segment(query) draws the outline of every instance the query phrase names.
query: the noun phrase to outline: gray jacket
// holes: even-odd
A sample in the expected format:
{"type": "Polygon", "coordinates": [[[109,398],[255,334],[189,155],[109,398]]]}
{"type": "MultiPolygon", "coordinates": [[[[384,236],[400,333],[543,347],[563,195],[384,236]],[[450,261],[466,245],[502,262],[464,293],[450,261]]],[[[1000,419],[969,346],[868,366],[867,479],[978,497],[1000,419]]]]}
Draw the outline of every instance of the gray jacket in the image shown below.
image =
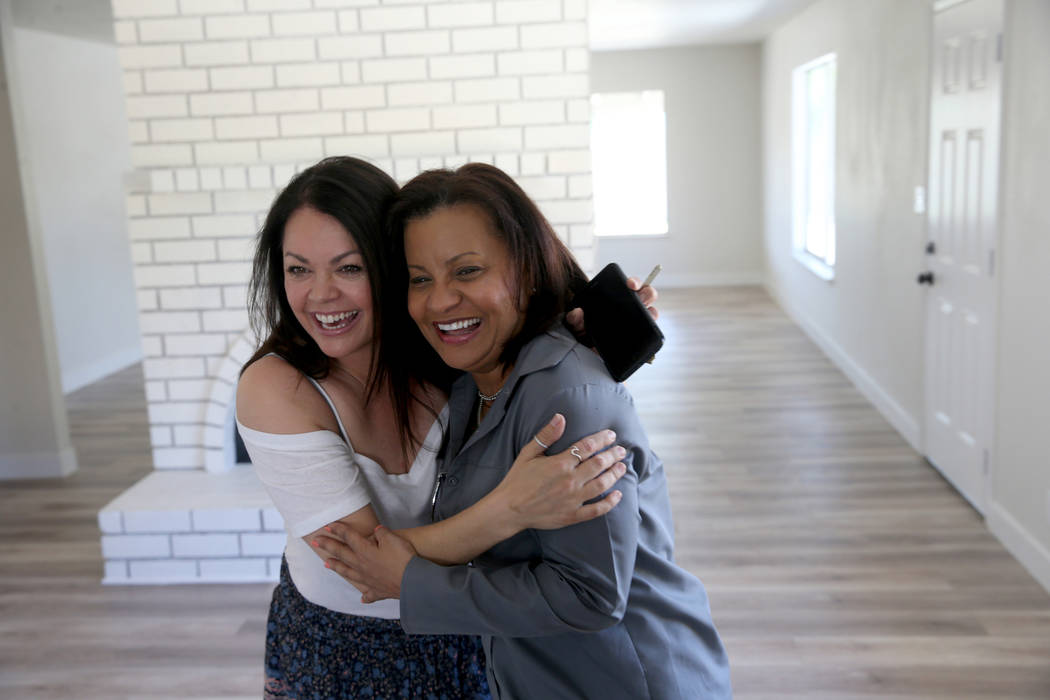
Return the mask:
{"type": "Polygon", "coordinates": [[[453,633],[482,635],[487,658],[490,690],[499,699],[564,698],[730,698],[729,659],[712,622],[707,596],[699,580],[673,563],[673,530],[665,476],[661,461],[652,453],[628,391],[609,377],[600,359],[560,329],[535,338],[521,352],[504,389],[477,431],[463,442],[478,391],[469,374],[456,382],[450,398],[449,442],[435,511],[438,520],[470,506],[498,484],[520,450],[557,411],[567,417],[566,435],[547,452],[563,451],[575,440],[603,428],[612,428],[628,453],[624,460],[629,470],[615,487],[624,493],[621,503],[604,517],[557,530],[528,530],[492,548],[467,566],[442,567],[417,557],[411,561],[402,579],[401,620],[407,633],[453,633]]]}

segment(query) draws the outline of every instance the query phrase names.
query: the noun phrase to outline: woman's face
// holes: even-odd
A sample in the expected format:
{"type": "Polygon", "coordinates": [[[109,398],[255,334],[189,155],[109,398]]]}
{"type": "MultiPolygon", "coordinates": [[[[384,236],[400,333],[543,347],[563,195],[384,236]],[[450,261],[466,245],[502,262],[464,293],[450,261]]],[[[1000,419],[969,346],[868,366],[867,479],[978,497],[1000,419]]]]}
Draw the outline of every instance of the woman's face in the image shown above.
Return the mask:
{"type": "Polygon", "coordinates": [[[373,327],[371,290],[362,255],[355,240],[335,218],[308,207],[303,207],[292,213],[285,226],[283,242],[284,288],[290,306],[299,322],[325,355],[337,360],[370,359],[373,327]]]}
{"type": "Polygon", "coordinates": [[[426,338],[448,365],[474,374],[480,386],[491,390],[502,383],[502,368],[498,359],[504,346],[521,328],[525,314],[518,308],[519,291],[512,288],[515,277],[507,247],[492,231],[493,225],[485,212],[472,204],[460,204],[438,209],[423,218],[410,220],[405,229],[405,252],[409,275],[408,305],[410,314],[426,338]]]}

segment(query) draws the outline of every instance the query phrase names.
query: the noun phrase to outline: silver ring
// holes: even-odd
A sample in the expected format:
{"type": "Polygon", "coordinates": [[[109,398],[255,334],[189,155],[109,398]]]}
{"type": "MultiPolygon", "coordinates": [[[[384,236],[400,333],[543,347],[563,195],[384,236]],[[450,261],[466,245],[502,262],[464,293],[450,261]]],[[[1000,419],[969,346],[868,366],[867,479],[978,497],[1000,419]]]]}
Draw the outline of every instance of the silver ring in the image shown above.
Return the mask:
{"type": "Polygon", "coordinates": [[[540,446],[544,449],[549,449],[549,445],[544,444],[538,437],[539,436],[534,436],[534,441],[540,446]]]}
{"type": "Polygon", "coordinates": [[[574,445],[570,451],[570,455],[571,454],[579,460],[579,463],[582,463],[583,459],[582,455],[580,454],[578,446],[574,445]]]}

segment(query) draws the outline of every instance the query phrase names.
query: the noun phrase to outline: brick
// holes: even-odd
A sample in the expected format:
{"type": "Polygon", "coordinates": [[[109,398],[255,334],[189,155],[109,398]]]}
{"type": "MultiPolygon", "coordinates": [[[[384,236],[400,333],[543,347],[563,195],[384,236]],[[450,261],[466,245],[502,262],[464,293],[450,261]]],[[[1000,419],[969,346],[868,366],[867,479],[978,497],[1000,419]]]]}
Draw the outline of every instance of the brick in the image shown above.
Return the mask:
{"type": "Polygon", "coordinates": [[[152,453],[155,469],[195,469],[200,468],[202,462],[203,450],[195,447],[168,447],[164,448],[153,448],[152,453]]]}
{"type": "Polygon", "coordinates": [[[210,39],[250,38],[257,37],[265,37],[270,35],[270,18],[266,15],[256,15],[241,14],[232,16],[210,17],[205,18],[206,35],[210,39]]]}
{"type": "Polygon", "coordinates": [[[100,538],[103,557],[108,559],[115,558],[130,558],[163,557],[170,556],[170,544],[168,535],[104,535],[100,538]]]}
{"type": "Polygon", "coordinates": [[[424,133],[396,134],[391,136],[391,153],[396,156],[407,156],[444,155],[455,151],[455,133],[450,131],[432,131],[424,133]]]}
{"type": "Polygon", "coordinates": [[[165,45],[141,46],[118,46],[118,54],[121,67],[126,70],[147,68],[172,67],[181,65],[181,51],[178,44],[167,44],[165,45]]]}
{"type": "Polygon", "coordinates": [[[475,54],[477,55],[434,57],[429,59],[430,65],[430,77],[437,79],[448,78],[471,78],[495,75],[495,57],[491,54],[475,54]]]}
{"type": "Polygon", "coordinates": [[[292,161],[299,162],[316,161],[324,155],[323,141],[318,136],[309,138],[285,138],[276,140],[260,142],[260,150],[263,159],[268,162],[288,162],[292,161]]]}
{"type": "Polygon", "coordinates": [[[235,556],[239,554],[239,543],[237,534],[187,534],[187,535],[172,535],[172,546],[174,557],[216,557],[235,556]]]}
{"type": "Polygon", "coordinates": [[[128,563],[129,569],[129,580],[133,582],[180,583],[198,580],[197,569],[197,562],[190,560],[133,560],[128,563]]]}
{"type": "Polygon", "coordinates": [[[248,184],[251,189],[268,189],[273,187],[273,181],[270,167],[267,165],[258,165],[248,167],[248,184]]]}
{"type": "Polygon", "coordinates": [[[154,194],[148,196],[148,200],[150,213],[154,216],[188,214],[196,214],[211,213],[211,195],[206,193],[172,193],[170,194],[154,194]]]}
{"type": "Polygon", "coordinates": [[[354,10],[346,10],[338,12],[338,29],[341,34],[352,34],[357,33],[360,29],[359,14],[354,10]]]}
{"type": "Polygon", "coordinates": [[[172,445],[172,431],[170,426],[152,426],[150,429],[150,441],[152,447],[163,447],[172,445]]]}
{"type": "Polygon", "coordinates": [[[568,122],[583,122],[590,123],[590,101],[587,99],[576,99],[574,100],[569,100],[567,104],[568,122]]]}
{"type": "Polygon", "coordinates": [[[311,5],[310,0],[247,0],[247,9],[252,12],[263,12],[287,10],[293,10],[308,9],[311,5]]]}
{"type": "Polygon", "coordinates": [[[509,153],[496,154],[494,165],[512,177],[516,177],[519,173],[519,159],[518,154],[509,153]]]}
{"type": "Polygon", "coordinates": [[[380,4],[380,0],[314,0],[314,6],[321,8],[339,8],[354,7],[375,6],[380,4]]]}
{"type": "MultiPolygon", "coordinates": [[[[250,265],[243,263],[216,263],[214,264],[202,264],[198,266],[197,273],[202,284],[246,284],[250,277],[250,265]]],[[[245,321],[240,327],[232,330],[242,330],[247,324],[245,316],[245,321]]],[[[230,330],[229,329],[209,329],[207,330],[230,330]]]]}
{"type": "Polygon", "coordinates": [[[186,66],[228,66],[246,64],[250,62],[249,46],[247,41],[237,40],[233,41],[214,41],[199,43],[186,44],[183,48],[186,66]]]}
{"type": "Polygon", "coordinates": [[[449,32],[444,30],[433,31],[388,33],[384,38],[386,56],[415,56],[441,54],[447,54],[450,50],[450,43],[449,32]]]}
{"type": "Polygon", "coordinates": [[[521,129],[512,127],[502,127],[486,129],[472,129],[460,131],[457,139],[460,152],[517,151],[522,150],[522,136],[521,129]]]}
{"type": "Polygon", "coordinates": [[[279,132],[277,118],[272,116],[245,116],[243,117],[228,117],[215,119],[215,126],[216,138],[223,139],[264,138],[277,136],[279,132]]]}
{"type": "Polygon", "coordinates": [[[532,100],[509,103],[499,105],[499,121],[501,125],[552,124],[562,124],[565,120],[565,103],[559,100],[549,101],[532,100]]]}
{"type": "Polygon", "coordinates": [[[420,58],[398,58],[396,59],[375,59],[362,61],[362,81],[367,82],[379,82],[386,83],[424,80],[428,78],[426,59],[420,58]]]}
{"type": "Polygon", "coordinates": [[[170,96],[130,96],[126,98],[126,107],[128,119],[139,119],[169,117],[181,117],[187,115],[186,97],[179,95],[170,96]]]}
{"type": "Polygon", "coordinates": [[[125,511],[123,516],[126,533],[158,533],[189,532],[191,528],[189,510],[145,510],[125,511]]]}
{"type": "Polygon", "coordinates": [[[212,123],[210,119],[173,119],[169,120],[154,120],[151,124],[152,139],[157,142],[198,141],[209,140],[213,138],[212,123]]]}
{"type": "Polygon", "coordinates": [[[402,159],[396,159],[394,163],[394,179],[399,182],[404,183],[416,176],[420,171],[419,161],[414,158],[406,158],[402,159]]]}
{"type": "MultiPolygon", "coordinates": [[[[201,402],[209,400],[213,382],[206,379],[168,379],[169,396],[172,401],[187,401],[201,402]]],[[[201,433],[200,426],[174,426],[174,435],[175,443],[181,446],[194,445],[199,445],[201,433]]],[[[224,336],[204,334],[200,337],[206,338],[207,349],[203,348],[198,353],[184,352],[179,354],[190,356],[195,356],[212,354],[217,355],[223,353],[226,346],[224,336]],[[223,348],[212,353],[212,348],[223,348]]],[[[166,345],[170,345],[170,340],[181,336],[168,336],[165,341],[166,345]]]]}
{"type": "Polygon", "coordinates": [[[584,48],[572,48],[565,50],[565,69],[569,72],[586,72],[589,70],[590,58],[590,53],[588,49],[584,48]]]}
{"type": "Polygon", "coordinates": [[[129,217],[146,216],[147,212],[145,195],[130,194],[125,197],[125,205],[126,215],[129,217]]]}
{"type": "Polygon", "coordinates": [[[581,98],[589,96],[589,84],[588,75],[566,74],[557,76],[545,76],[525,77],[522,84],[523,96],[527,99],[538,98],[577,97],[581,98]]]}
{"type": "Polygon", "coordinates": [[[341,113],[335,112],[316,112],[307,114],[281,115],[280,120],[280,132],[282,136],[298,136],[339,134],[343,133],[343,117],[341,113]]]}
{"type": "Polygon", "coordinates": [[[342,83],[342,78],[339,64],[330,62],[326,63],[313,62],[288,65],[276,65],[276,82],[279,87],[296,87],[336,85],[342,83]]]}
{"type": "Polygon", "coordinates": [[[244,533],[240,535],[242,552],[243,556],[258,556],[279,555],[283,553],[286,542],[286,536],[282,533],[244,533]]]}
{"type": "Polygon", "coordinates": [[[258,508],[222,508],[218,509],[194,509],[191,514],[193,529],[199,532],[238,532],[259,531],[263,529],[261,513],[258,508]]]}
{"type": "Polygon", "coordinates": [[[279,63],[301,61],[316,61],[315,43],[313,39],[261,39],[251,41],[250,45],[251,59],[252,63],[279,63]]]}
{"type": "MultiPolygon", "coordinates": [[[[452,42],[453,50],[458,53],[496,51],[506,51],[518,48],[518,34],[517,27],[488,27],[484,28],[475,28],[457,29],[452,32],[452,42]]],[[[497,13],[499,9],[499,3],[497,3],[497,13]]]]}
{"type": "Polygon", "coordinates": [[[102,583],[127,583],[130,581],[129,577],[128,562],[125,560],[114,560],[112,561],[104,561],[104,574],[102,583]]]}
{"type": "Polygon", "coordinates": [[[124,18],[169,16],[178,15],[176,0],[111,0],[112,15],[117,18],[124,18]]]}
{"type": "Polygon", "coordinates": [[[243,239],[226,239],[218,241],[218,249],[219,259],[225,261],[247,261],[253,258],[255,246],[255,242],[253,238],[245,238],[243,239]]]}
{"type": "Polygon", "coordinates": [[[225,214],[223,215],[197,216],[192,218],[192,229],[194,237],[201,238],[219,238],[253,236],[256,232],[254,217],[246,214],[225,214]]]}
{"type": "Polygon", "coordinates": [[[194,41],[204,39],[202,19],[195,17],[180,17],[182,18],[158,19],[143,19],[138,22],[139,40],[144,43],[194,41]]]}
{"type": "Polygon", "coordinates": [[[590,199],[584,200],[565,200],[544,202],[541,208],[545,215],[552,224],[575,223],[589,223],[593,217],[593,206],[590,199]]]}
{"type": "Polygon", "coordinates": [[[590,150],[582,150],[555,151],[548,154],[548,172],[553,173],[587,173],[591,171],[590,150]]]}
{"type": "Polygon", "coordinates": [[[344,113],[344,134],[357,134],[364,133],[365,129],[364,116],[364,112],[354,111],[344,113]]]}
{"type": "Polygon", "coordinates": [[[360,63],[357,61],[344,61],[340,63],[342,82],[345,84],[356,84],[361,82],[361,74],[360,63]]]}
{"type": "Polygon", "coordinates": [[[489,2],[463,2],[427,6],[427,24],[431,27],[487,26],[494,24],[493,3],[489,2]]]}
{"type": "Polygon", "coordinates": [[[98,513],[97,519],[100,531],[105,534],[115,534],[123,532],[122,515],[121,511],[111,510],[103,510],[98,513]]]}
{"type": "MultiPolygon", "coordinates": [[[[222,187],[221,169],[213,167],[205,167],[200,169],[200,188],[206,190],[216,190],[222,187]]],[[[199,154],[198,154],[198,163],[200,163],[199,154]]]]}
{"type": "Polygon", "coordinates": [[[244,11],[244,0],[179,0],[181,14],[188,15],[229,14],[235,14],[244,11]]]}
{"type": "Polygon", "coordinates": [[[244,190],[240,191],[220,191],[215,193],[215,213],[225,213],[246,212],[250,213],[267,211],[271,205],[274,193],[268,190],[244,190]]]}
{"type": "Polygon", "coordinates": [[[266,508],[262,510],[263,529],[269,531],[283,531],[285,526],[283,518],[276,508],[266,508]]]}
{"type": "Polygon", "coordinates": [[[525,126],[525,148],[530,151],[565,148],[588,148],[590,143],[590,130],[588,124],[567,124],[559,125],[525,126]]]}
{"type": "Polygon", "coordinates": [[[173,171],[169,170],[151,170],[149,173],[150,191],[155,192],[171,192],[175,190],[173,171]]]}
{"type": "Polygon", "coordinates": [[[152,289],[136,290],[137,308],[141,311],[149,311],[158,309],[158,301],[156,291],[152,289]]]}
{"type": "Polygon", "coordinates": [[[138,43],[138,38],[135,21],[114,21],[114,32],[115,40],[118,45],[127,44],[133,44],[138,43]]]}
{"type": "Polygon", "coordinates": [[[520,84],[518,78],[498,78],[490,79],[458,80],[454,85],[456,103],[482,102],[516,100],[520,98],[520,84]]]}
{"type": "Polygon", "coordinates": [[[138,71],[125,71],[123,74],[123,87],[125,95],[136,95],[143,92],[142,74],[138,71]]]}
{"type": "Polygon", "coordinates": [[[196,162],[201,165],[217,165],[256,162],[259,158],[259,151],[257,143],[253,141],[243,141],[239,142],[223,142],[199,143],[194,146],[196,162]]]}
{"type": "Polygon", "coordinates": [[[574,175],[569,177],[569,198],[588,198],[592,196],[593,192],[591,175],[574,175]]]}
{"type": "Polygon", "coordinates": [[[147,381],[145,384],[145,390],[147,401],[151,402],[166,401],[166,383],[162,381],[147,381]]]}
{"type": "Polygon", "coordinates": [[[161,357],[165,354],[161,336],[142,336],[141,340],[142,348],[143,357],[161,357]]]}
{"type": "MultiPolygon", "coordinates": [[[[147,408],[151,423],[194,424],[202,422],[208,404],[204,402],[171,402],[167,403],[149,404],[147,408]]],[[[170,379],[184,377],[202,377],[204,365],[200,358],[176,358],[174,359],[165,359],[147,360],[148,364],[144,364],[144,371],[148,371],[157,378],[170,379]],[[164,366],[174,366],[187,367],[186,371],[167,371],[164,366]]]]}
{"type": "Polygon", "coordinates": [[[176,190],[182,192],[198,191],[200,189],[198,173],[195,169],[186,168],[175,171],[176,183],[176,190]]]}
{"type": "Polygon", "coordinates": [[[239,285],[223,287],[223,292],[224,308],[243,309],[247,307],[247,288],[239,285]]]}
{"type": "Polygon", "coordinates": [[[167,217],[161,218],[132,219],[128,223],[129,238],[134,241],[165,239],[182,239],[190,237],[189,219],[181,217],[167,217]]]}
{"type": "Polygon", "coordinates": [[[265,558],[234,558],[224,559],[218,558],[216,559],[206,559],[199,562],[200,582],[252,582],[269,580],[267,565],[269,561],[265,558]]]}
{"type": "Polygon", "coordinates": [[[160,291],[160,302],[163,309],[168,310],[181,310],[211,308],[218,308],[222,307],[221,293],[219,289],[206,287],[193,287],[178,289],[165,289],[160,291]]]}
{"type": "MultiPolygon", "coordinates": [[[[206,448],[213,448],[221,452],[226,444],[228,436],[226,429],[213,426],[206,426],[203,431],[203,443],[206,448]]],[[[210,391],[211,386],[207,387],[210,391]]]]}
{"type": "Polygon", "coordinates": [[[430,128],[430,111],[425,108],[394,108],[366,112],[365,118],[366,127],[369,132],[389,132],[423,130],[430,128]]]}
{"type": "Polygon", "coordinates": [[[295,12],[276,14],[272,15],[271,21],[273,34],[277,36],[317,36],[336,33],[338,29],[336,14],[332,11],[315,11],[311,12],[295,12]]]}
{"type": "Polygon", "coordinates": [[[487,104],[462,105],[443,107],[435,107],[432,112],[433,128],[440,129],[477,127],[493,127],[497,125],[497,111],[495,105],[487,104]]]}
{"type": "Polygon", "coordinates": [[[358,86],[331,88],[325,88],[321,90],[321,108],[325,110],[342,109],[362,109],[372,107],[381,107],[386,105],[383,85],[375,86],[358,86]]]}
{"type": "Polygon", "coordinates": [[[383,41],[381,35],[352,35],[350,36],[328,37],[317,38],[318,52],[320,60],[332,60],[355,59],[378,57],[383,56],[383,41]]]}
{"type": "MultiPolygon", "coordinates": [[[[133,267],[133,275],[137,288],[165,287],[197,284],[193,266],[183,265],[140,265],[133,267]]],[[[147,332],[142,322],[144,314],[140,314],[140,324],[142,332],[147,332]]],[[[189,330],[197,330],[195,326],[189,330]]],[[[192,320],[196,323],[196,317],[192,320]]]]}
{"type": "Polygon", "coordinates": [[[390,154],[387,135],[351,135],[347,136],[325,138],[325,155],[351,155],[368,159],[390,154]]]}
{"type": "Polygon", "coordinates": [[[250,92],[215,92],[208,94],[198,94],[190,96],[190,112],[196,116],[211,116],[245,114],[251,114],[253,111],[252,96],[250,92]]]}
{"type": "Polygon", "coordinates": [[[245,67],[234,67],[214,68],[210,69],[211,84],[212,90],[218,91],[227,90],[240,90],[269,88],[274,86],[274,72],[272,66],[247,66],[245,67]]]}
{"type": "Polygon", "coordinates": [[[206,262],[215,260],[216,256],[215,244],[208,240],[170,242],[162,241],[154,243],[154,254],[157,262],[206,262]]]}
{"type": "Polygon", "coordinates": [[[495,3],[496,9],[496,22],[500,24],[520,24],[538,22],[547,22],[560,20],[562,11],[561,0],[501,0],[495,3]]]}
{"type": "Polygon", "coordinates": [[[229,190],[240,189],[247,189],[247,179],[246,168],[242,167],[224,167],[223,174],[224,187],[229,190]]]}
{"type": "Polygon", "coordinates": [[[452,82],[430,81],[425,82],[392,84],[387,87],[387,92],[391,106],[410,106],[444,104],[448,104],[453,102],[452,82]]]}
{"type": "Polygon", "coordinates": [[[426,26],[426,18],[423,7],[384,7],[382,8],[366,8],[359,11],[361,30],[368,32],[383,32],[399,30],[420,29],[426,26]]]}
{"type": "Polygon", "coordinates": [[[594,229],[593,225],[587,224],[574,224],[570,226],[570,233],[569,240],[572,246],[590,246],[594,244],[594,229]]]}
{"type": "Polygon", "coordinates": [[[524,176],[517,179],[518,183],[532,199],[537,200],[562,199],[566,197],[567,187],[566,178],[562,176],[524,176]]]}
{"type": "Polygon", "coordinates": [[[204,330],[209,332],[222,331],[242,331],[248,326],[248,319],[246,310],[219,310],[217,311],[206,311],[202,313],[202,318],[204,330]]]}
{"type": "Polygon", "coordinates": [[[537,75],[562,73],[563,67],[563,56],[561,50],[531,50],[500,53],[497,57],[498,74],[503,75],[537,75]]]}
{"type": "Polygon", "coordinates": [[[564,4],[564,18],[568,20],[587,20],[588,0],[563,0],[564,4]]]}
{"type": "Polygon", "coordinates": [[[136,144],[131,147],[131,158],[133,166],[142,168],[153,167],[183,165],[189,165],[193,163],[193,154],[190,145],[156,145],[136,144]]]}
{"type": "MultiPolygon", "coordinates": [[[[203,334],[181,334],[179,335],[166,335],[165,340],[165,348],[169,357],[213,355],[225,354],[227,347],[225,337],[221,335],[203,334]]],[[[171,381],[169,385],[169,398],[173,400],[205,400],[209,397],[206,389],[203,394],[196,391],[188,391],[189,387],[186,382],[178,383],[171,381]]]]}
{"type": "Polygon", "coordinates": [[[521,27],[521,44],[523,48],[574,47],[586,47],[588,43],[588,37],[587,26],[585,22],[558,22],[546,24],[525,25],[521,27]]]}

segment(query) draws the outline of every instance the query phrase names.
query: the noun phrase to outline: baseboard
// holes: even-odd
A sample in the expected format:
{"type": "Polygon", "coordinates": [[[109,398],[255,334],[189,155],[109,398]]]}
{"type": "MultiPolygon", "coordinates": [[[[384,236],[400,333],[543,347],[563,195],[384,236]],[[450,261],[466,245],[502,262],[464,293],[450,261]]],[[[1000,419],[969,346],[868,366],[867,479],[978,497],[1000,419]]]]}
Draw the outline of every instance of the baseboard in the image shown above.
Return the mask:
{"type": "Polygon", "coordinates": [[[988,528],[1004,546],[1050,594],[1050,552],[1009,513],[996,502],[991,502],[988,507],[985,515],[988,528]]]}
{"type": "Polygon", "coordinates": [[[143,356],[140,346],[136,345],[109,354],[103,358],[79,367],[62,369],[61,376],[62,390],[64,394],[68,394],[129,366],[141,360],[143,356]]]}
{"type": "Polygon", "coordinates": [[[673,273],[665,271],[661,273],[654,285],[659,288],[709,287],[714,286],[762,286],[765,282],[764,273],[760,271],[750,272],[706,273],[701,274],[679,273],[673,273]]]}
{"type": "Polygon", "coordinates": [[[12,453],[0,454],[0,480],[55,478],[67,476],[75,471],[77,466],[75,451],[70,447],[57,451],[38,452],[28,453],[12,453]]]}
{"type": "Polygon", "coordinates": [[[876,408],[914,450],[922,454],[921,433],[917,420],[905,410],[833,340],[803,314],[786,301],[774,288],[767,286],[767,290],[780,306],[825,354],[851,381],[856,387],[876,408]]]}

